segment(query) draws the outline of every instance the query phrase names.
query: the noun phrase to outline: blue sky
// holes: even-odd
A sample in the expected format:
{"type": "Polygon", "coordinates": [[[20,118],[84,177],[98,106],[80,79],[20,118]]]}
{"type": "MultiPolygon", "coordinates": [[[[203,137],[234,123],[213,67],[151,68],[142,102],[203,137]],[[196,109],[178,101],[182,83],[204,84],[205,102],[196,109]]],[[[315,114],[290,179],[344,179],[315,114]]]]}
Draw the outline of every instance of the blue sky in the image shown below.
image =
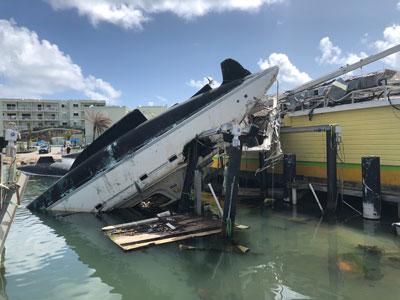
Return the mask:
{"type": "MultiPolygon", "coordinates": [[[[139,105],[169,105],[183,101],[195,93],[207,76],[221,83],[220,62],[227,58],[234,58],[251,71],[255,72],[275,64],[281,64],[280,81],[282,89],[290,88],[334,70],[345,64],[350,63],[394,45],[400,43],[400,0],[350,0],[345,1],[297,0],[167,0],[1,0],[0,5],[0,97],[62,99],[107,99],[109,104],[124,105],[133,108],[139,105]]],[[[400,69],[400,56],[394,56],[352,73],[357,75],[384,68],[400,69]]]]}

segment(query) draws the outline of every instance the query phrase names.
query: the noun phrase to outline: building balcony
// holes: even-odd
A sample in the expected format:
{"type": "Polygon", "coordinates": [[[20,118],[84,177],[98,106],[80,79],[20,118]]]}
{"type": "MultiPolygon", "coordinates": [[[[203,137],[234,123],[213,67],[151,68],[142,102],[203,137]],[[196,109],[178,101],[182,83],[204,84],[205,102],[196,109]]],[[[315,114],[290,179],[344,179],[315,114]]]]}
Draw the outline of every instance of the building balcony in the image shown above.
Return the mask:
{"type": "Polygon", "coordinates": [[[17,109],[17,107],[9,106],[3,106],[3,110],[6,111],[16,111],[17,109]]]}
{"type": "Polygon", "coordinates": [[[39,116],[5,116],[4,115],[3,120],[20,121],[57,121],[61,119],[59,117],[47,116],[37,117],[39,116]]]}
{"type": "Polygon", "coordinates": [[[25,106],[17,106],[19,107],[9,106],[3,105],[3,111],[58,111],[61,109],[58,107],[49,107],[25,106]]]}
{"type": "Polygon", "coordinates": [[[5,116],[4,115],[3,120],[7,120],[16,121],[17,120],[17,116],[5,116]]]}

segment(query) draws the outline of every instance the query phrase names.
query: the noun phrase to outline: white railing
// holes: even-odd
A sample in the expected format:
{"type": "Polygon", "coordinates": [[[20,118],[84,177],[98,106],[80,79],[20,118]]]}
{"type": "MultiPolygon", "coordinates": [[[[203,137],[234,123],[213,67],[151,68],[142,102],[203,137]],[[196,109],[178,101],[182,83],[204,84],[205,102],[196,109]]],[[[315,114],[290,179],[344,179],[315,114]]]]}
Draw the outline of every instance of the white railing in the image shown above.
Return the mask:
{"type": "Polygon", "coordinates": [[[36,121],[57,121],[61,119],[59,117],[45,116],[41,117],[31,116],[5,116],[4,115],[3,120],[10,120],[17,121],[15,120],[23,121],[27,120],[36,121]]]}
{"type": "Polygon", "coordinates": [[[17,108],[13,106],[3,106],[3,110],[10,110],[14,111],[18,109],[17,108]]]}
{"type": "Polygon", "coordinates": [[[6,120],[17,120],[17,116],[4,116],[3,119],[6,120]]]}
{"type": "Polygon", "coordinates": [[[61,109],[58,107],[39,107],[33,106],[35,107],[29,106],[20,106],[16,107],[12,106],[8,106],[4,105],[3,108],[3,110],[8,111],[13,111],[17,110],[22,111],[58,111],[61,109]]]}

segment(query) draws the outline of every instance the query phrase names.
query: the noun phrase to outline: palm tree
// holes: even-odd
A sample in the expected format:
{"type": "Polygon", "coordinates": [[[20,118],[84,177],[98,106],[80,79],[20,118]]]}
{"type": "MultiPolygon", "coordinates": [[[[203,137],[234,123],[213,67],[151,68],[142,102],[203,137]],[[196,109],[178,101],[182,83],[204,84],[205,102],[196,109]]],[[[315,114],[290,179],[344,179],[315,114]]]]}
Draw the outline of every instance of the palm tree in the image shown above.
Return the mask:
{"type": "Polygon", "coordinates": [[[70,140],[74,133],[75,132],[71,129],[66,131],[63,133],[63,136],[67,139],[65,140],[70,140]]]}
{"type": "Polygon", "coordinates": [[[26,124],[28,125],[28,136],[27,145],[27,149],[29,150],[31,146],[32,134],[32,130],[31,125],[30,123],[26,124]]]}
{"type": "Polygon", "coordinates": [[[100,112],[91,111],[87,114],[85,114],[84,119],[90,123],[93,127],[93,140],[95,140],[97,134],[97,137],[101,135],[111,124],[111,119],[105,116],[100,112]]]}

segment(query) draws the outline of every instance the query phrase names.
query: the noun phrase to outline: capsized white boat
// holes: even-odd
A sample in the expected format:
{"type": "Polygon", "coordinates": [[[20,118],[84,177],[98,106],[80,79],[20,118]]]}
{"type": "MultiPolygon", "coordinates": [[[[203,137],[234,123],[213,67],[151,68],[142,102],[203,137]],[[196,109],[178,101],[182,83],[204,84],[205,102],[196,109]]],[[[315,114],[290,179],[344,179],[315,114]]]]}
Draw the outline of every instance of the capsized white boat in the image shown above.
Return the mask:
{"type": "MultiPolygon", "coordinates": [[[[231,58],[221,63],[223,82],[218,88],[213,89],[207,85],[189,99],[170,108],[159,116],[149,120],[139,118],[128,126],[128,122],[124,122],[109,132],[121,131],[116,139],[107,134],[93,146],[82,152],[75,161],[70,171],[36,199],[28,205],[28,209],[45,209],[59,211],[79,211],[92,212],[109,211],[115,208],[133,207],[142,201],[157,195],[165,196],[170,203],[181,198],[184,180],[188,162],[187,147],[195,138],[203,133],[221,128],[231,128],[239,130],[245,126],[243,121],[248,115],[250,111],[275,81],[279,70],[277,66],[252,74],[231,58]]],[[[215,140],[210,139],[211,145],[215,145],[215,140]]],[[[140,114],[134,110],[133,115],[140,114]]]]}

